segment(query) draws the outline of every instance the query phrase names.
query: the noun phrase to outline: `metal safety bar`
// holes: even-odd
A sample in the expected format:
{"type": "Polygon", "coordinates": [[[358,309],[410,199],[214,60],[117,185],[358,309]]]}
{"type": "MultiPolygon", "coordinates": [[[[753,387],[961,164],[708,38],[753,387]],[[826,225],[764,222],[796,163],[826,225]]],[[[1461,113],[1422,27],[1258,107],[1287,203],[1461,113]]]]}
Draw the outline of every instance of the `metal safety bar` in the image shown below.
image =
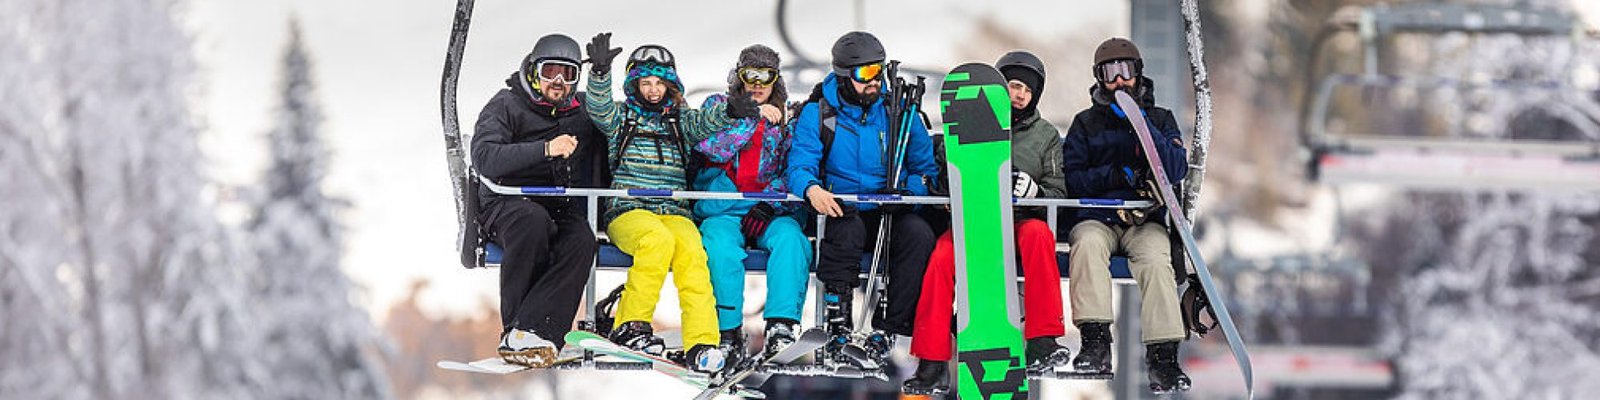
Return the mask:
{"type": "MultiPolygon", "coordinates": [[[[587,218],[591,228],[598,237],[599,231],[597,212],[598,199],[602,197],[630,197],[708,200],[755,200],[793,202],[807,201],[791,193],[682,191],[663,189],[619,189],[573,188],[549,186],[510,186],[497,184],[486,178],[479,176],[481,184],[496,194],[515,196],[546,197],[583,197],[588,208],[587,218]]],[[[1052,232],[1056,232],[1058,208],[1142,209],[1152,207],[1155,202],[1146,200],[1094,199],[1023,198],[1012,201],[1017,206],[1047,207],[1047,222],[1052,232]]],[[[834,194],[835,198],[847,202],[888,204],[948,205],[952,199],[945,196],[905,196],[893,194],[834,194]]],[[[595,274],[598,270],[598,256],[592,263],[585,291],[584,307],[587,313],[586,321],[593,324],[596,314],[596,289],[595,274]]],[[[819,214],[818,241],[823,236],[819,214]]],[[[812,284],[821,284],[813,277],[812,284]]]]}

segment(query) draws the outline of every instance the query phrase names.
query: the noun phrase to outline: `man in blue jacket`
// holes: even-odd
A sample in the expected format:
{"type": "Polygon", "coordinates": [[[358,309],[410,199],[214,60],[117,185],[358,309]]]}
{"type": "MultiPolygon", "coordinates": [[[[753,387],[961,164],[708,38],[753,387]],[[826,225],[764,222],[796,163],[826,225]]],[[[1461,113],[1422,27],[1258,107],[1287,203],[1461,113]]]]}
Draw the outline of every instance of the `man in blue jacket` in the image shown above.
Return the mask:
{"type": "Polygon", "coordinates": [[[871,322],[878,331],[864,338],[864,346],[873,357],[881,359],[891,346],[891,335],[910,335],[924,272],[937,236],[922,216],[892,207],[842,203],[834,198],[834,193],[894,193],[926,196],[929,182],[937,178],[938,171],[933,158],[931,139],[922,123],[912,123],[899,184],[891,188],[889,163],[892,132],[888,132],[889,117],[883,100],[885,51],[880,41],[871,34],[857,31],[844,34],[832,47],[833,72],[818,85],[794,122],[793,142],[788,165],[789,188],[804,193],[811,210],[827,216],[824,239],[820,242],[816,276],[823,283],[826,326],[838,342],[852,331],[851,305],[863,254],[868,250],[884,217],[893,214],[889,245],[887,309],[871,322]]]}
{"type": "MultiPolygon", "coordinates": [[[[1177,363],[1178,344],[1185,338],[1168,233],[1163,224],[1164,210],[1129,210],[1081,209],[1069,235],[1071,249],[1069,286],[1073,321],[1081,331],[1082,348],[1072,364],[1080,372],[1109,373],[1112,315],[1109,258],[1114,252],[1128,255],[1131,272],[1141,291],[1142,341],[1147,345],[1146,360],[1152,385],[1186,390],[1190,382],[1177,363]]],[[[1154,106],[1153,82],[1142,74],[1142,60],[1136,46],[1126,39],[1112,38],[1102,43],[1096,51],[1094,70],[1098,83],[1091,87],[1092,106],[1076,115],[1063,144],[1063,165],[1068,194],[1074,197],[1149,200],[1156,198],[1149,184],[1151,174],[1140,143],[1125,112],[1114,101],[1114,91],[1127,91],[1143,109],[1166,175],[1175,186],[1186,176],[1186,154],[1178,125],[1170,110],[1154,106]]]]}

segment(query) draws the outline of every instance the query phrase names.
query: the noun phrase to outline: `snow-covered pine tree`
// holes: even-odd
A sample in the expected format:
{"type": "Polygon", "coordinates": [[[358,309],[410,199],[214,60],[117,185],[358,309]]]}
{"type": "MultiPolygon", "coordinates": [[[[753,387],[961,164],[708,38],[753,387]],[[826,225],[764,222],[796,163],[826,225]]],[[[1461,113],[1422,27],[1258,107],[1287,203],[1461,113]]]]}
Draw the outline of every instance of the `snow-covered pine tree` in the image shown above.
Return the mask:
{"type": "Polygon", "coordinates": [[[270,159],[255,215],[248,223],[259,265],[251,282],[254,298],[269,308],[258,319],[261,351],[256,353],[273,382],[294,382],[265,388],[267,398],[391,398],[383,367],[372,354],[381,340],[365,312],[352,303],[353,284],[341,268],[343,230],[337,218],[346,201],[326,194],[322,187],[330,159],[323,141],[321,108],[316,99],[312,64],[297,22],[290,22],[290,37],[281,59],[282,72],[275,126],[268,135],[270,159]]]}
{"type": "Polygon", "coordinates": [[[169,0],[22,0],[0,2],[0,98],[0,163],[0,285],[0,398],[239,398],[266,384],[247,365],[233,361],[260,350],[241,335],[244,320],[251,317],[242,267],[227,232],[214,215],[196,141],[198,130],[193,113],[195,69],[190,38],[177,18],[185,2],[169,0]]]}

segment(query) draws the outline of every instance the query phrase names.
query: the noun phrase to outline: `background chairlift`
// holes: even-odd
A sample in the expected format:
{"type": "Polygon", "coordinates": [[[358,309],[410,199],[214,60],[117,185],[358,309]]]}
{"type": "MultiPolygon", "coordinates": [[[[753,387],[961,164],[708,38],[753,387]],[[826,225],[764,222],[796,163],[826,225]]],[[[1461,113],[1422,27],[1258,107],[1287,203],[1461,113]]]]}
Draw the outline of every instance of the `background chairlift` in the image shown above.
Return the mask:
{"type": "Polygon", "coordinates": [[[1349,8],[1332,17],[1313,41],[1303,100],[1301,142],[1307,151],[1310,179],[1329,183],[1370,182],[1415,188],[1474,187],[1600,189],[1600,107],[1566,75],[1557,80],[1514,79],[1510,80],[1461,79],[1448,77],[1396,75],[1380,71],[1380,56],[1384,39],[1407,33],[1429,35],[1460,33],[1471,35],[1508,34],[1523,37],[1565,38],[1575,48],[1582,42],[1600,36],[1586,28],[1572,14],[1516,6],[1409,3],[1397,5],[1349,8]],[[1460,136],[1461,124],[1450,124],[1446,136],[1412,132],[1352,132],[1329,128],[1340,124],[1331,114],[1341,88],[1355,88],[1367,95],[1383,90],[1445,90],[1543,93],[1551,99],[1540,107],[1571,125],[1583,137],[1550,139],[1545,134],[1509,132],[1503,138],[1469,138],[1460,136]],[[1361,41],[1362,73],[1331,73],[1316,80],[1323,43],[1342,34],[1355,34],[1361,41]],[[1519,136],[1546,136],[1538,140],[1519,136]]]}

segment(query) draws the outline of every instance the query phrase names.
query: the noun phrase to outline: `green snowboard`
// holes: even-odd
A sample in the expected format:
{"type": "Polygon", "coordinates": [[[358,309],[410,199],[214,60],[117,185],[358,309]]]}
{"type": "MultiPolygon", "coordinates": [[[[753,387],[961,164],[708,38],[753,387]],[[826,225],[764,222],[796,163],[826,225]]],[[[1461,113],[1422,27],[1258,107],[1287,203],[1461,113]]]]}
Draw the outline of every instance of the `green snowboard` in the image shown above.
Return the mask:
{"type": "Polygon", "coordinates": [[[941,88],[941,107],[949,173],[956,273],[958,390],[961,399],[1014,400],[1026,399],[1028,391],[1025,364],[1025,346],[1021,326],[1021,308],[1017,291],[1011,183],[1011,109],[1004,77],[990,65],[971,63],[959,66],[946,75],[941,88]]]}

